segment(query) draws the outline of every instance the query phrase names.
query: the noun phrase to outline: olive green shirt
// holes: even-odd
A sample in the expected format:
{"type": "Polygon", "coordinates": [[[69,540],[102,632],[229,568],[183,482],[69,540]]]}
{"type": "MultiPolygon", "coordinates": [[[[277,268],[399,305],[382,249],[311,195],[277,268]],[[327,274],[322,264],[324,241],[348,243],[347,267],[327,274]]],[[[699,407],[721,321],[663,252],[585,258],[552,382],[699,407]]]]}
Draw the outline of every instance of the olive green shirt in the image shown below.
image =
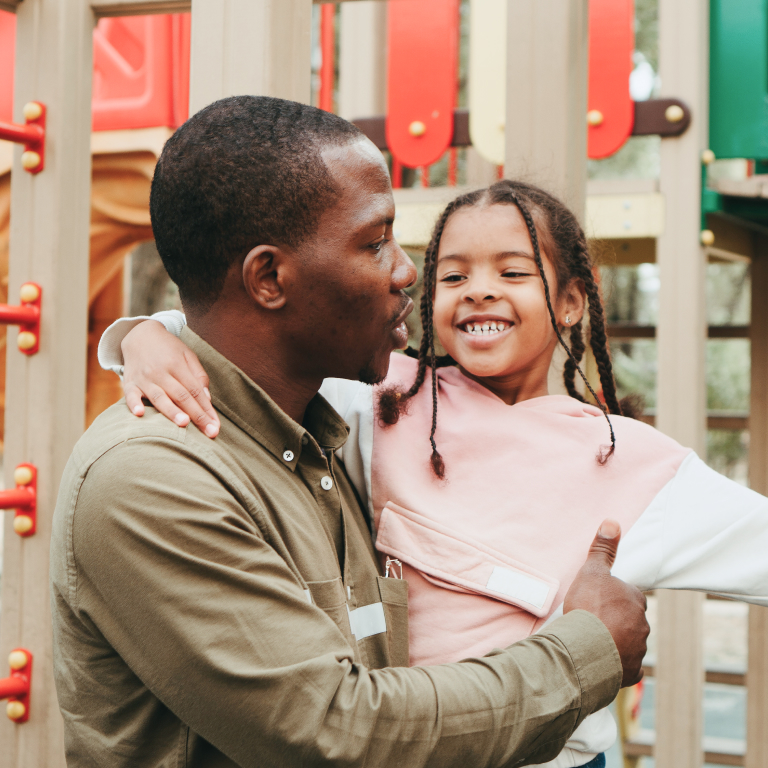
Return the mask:
{"type": "Polygon", "coordinates": [[[381,575],[361,507],[336,453],[347,438],[347,425],[319,395],[310,403],[302,426],[292,420],[247,376],[186,328],[182,336],[210,374],[210,389],[223,426],[213,442],[193,428],[181,429],[151,409],[139,420],[120,402],[102,414],[76,445],[63,477],[54,518],[51,567],[55,673],[69,766],[111,768],[344,765],[404,768],[509,766],[552,759],[585,716],[609,703],[618,692],[622,671],[616,648],[605,626],[589,612],[573,611],[538,635],[480,659],[430,668],[407,668],[407,584],[381,575]]]}

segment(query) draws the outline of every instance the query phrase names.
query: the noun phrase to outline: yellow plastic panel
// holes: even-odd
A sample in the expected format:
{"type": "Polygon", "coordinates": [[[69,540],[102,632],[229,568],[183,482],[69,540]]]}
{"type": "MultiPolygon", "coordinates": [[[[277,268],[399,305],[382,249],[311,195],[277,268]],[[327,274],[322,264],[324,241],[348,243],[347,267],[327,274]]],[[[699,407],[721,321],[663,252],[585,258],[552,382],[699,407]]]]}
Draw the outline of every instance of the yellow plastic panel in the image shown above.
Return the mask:
{"type": "Polygon", "coordinates": [[[507,0],[470,0],[469,72],[468,91],[469,95],[470,135],[474,147],[486,160],[501,166],[505,161],[506,78],[507,26],[507,0]]]}

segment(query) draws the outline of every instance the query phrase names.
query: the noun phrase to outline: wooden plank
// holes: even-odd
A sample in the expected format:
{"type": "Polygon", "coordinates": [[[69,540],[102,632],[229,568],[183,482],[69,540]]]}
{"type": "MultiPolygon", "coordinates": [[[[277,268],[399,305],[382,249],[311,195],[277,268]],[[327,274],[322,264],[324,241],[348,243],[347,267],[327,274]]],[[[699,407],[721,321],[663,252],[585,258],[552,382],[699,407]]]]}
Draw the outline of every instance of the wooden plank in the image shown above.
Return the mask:
{"type": "Polygon", "coordinates": [[[47,104],[46,168],[33,177],[21,168],[19,147],[14,152],[11,193],[9,298],[17,299],[21,283],[32,279],[42,285],[44,292],[40,353],[28,358],[20,354],[15,344],[8,344],[6,385],[5,482],[11,485],[14,466],[26,460],[38,466],[38,512],[37,535],[22,540],[12,532],[11,516],[5,514],[4,559],[0,659],[3,663],[12,647],[25,646],[35,654],[30,721],[20,726],[0,716],[0,739],[3,768],[56,768],[64,765],[62,725],[52,678],[51,629],[47,572],[51,519],[61,474],[73,446],[84,428],[90,198],[90,146],[93,13],[83,0],[24,0],[17,9],[14,116],[21,123],[23,104],[33,98],[47,104]]]}
{"type": "Polygon", "coordinates": [[[191,0],[94,0],[90,5],[97,18],[108,17],[144,15],[191,12],[191,0]]]}
{"type": "Polygon", "coordinates": [[[505,175],[510,178],[527,178],[561,196],[583,222],[586,191],[587,135],[588,23],[588,0],[508,0],[507,51],[506,146],[505,175]]]}
{"type": "Polygon", "coordinates": [[[305,0],[195,0],[192,11],[190,95],[190,115],[215,100],[231,95],[250,94],[273,96],[308,103],[310,99],[312,6],[305,0]]]}
{"type": "MultiPolygon", "coordinates": [[[[661,79],[666,96],[679,97],[689,104],[696,120],[684,135],[662,141],[660,189],[666,200],[666,229],[658,239],[657,256],[660,278],[658,344],[658,428],[704,456],[706,419],[705,376],[705,258],[700,243],[700,154],[706,145],[706,67],[708,3],[689,4],[688,0],[666,0],[659,6],[659,43],[661,79]]],[[[657,768],[699,768],[703,763],[702,736],[703,657],[702,636],[702,594],[659,591],[656,727],[657,739],[655,755],[657,768]]]]}
{"type": "MultiPolygon", "coordinates": [[[[768,313],[765,302],[768,289],[768,236],[754,234],[751,276],[752,305],[751,326],[751,375],[749,472],[750,488],[764,494],[768,494],[768,313]]],[[[768,763],[768,608],[750,605],[748,622],[747,721],[747,768],[764,768],[768,763]]]]}
{"type": "Polygon", "coordinates": [[[387,42],[386,35],[387,3],[379,0],[360,0],[360,2],[344,3],[340,9],[338,105],[338,114],[348,120],[386,114],[386,58],[387,42]]]}

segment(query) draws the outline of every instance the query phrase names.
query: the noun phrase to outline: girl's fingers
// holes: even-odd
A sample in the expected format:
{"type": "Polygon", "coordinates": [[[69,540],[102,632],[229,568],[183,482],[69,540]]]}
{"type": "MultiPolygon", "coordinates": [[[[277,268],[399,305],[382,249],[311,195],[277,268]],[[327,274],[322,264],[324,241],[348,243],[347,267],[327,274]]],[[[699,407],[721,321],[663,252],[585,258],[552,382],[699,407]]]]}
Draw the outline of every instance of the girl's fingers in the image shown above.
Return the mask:
{"type": "Polygon", "coordinates": [[[165,388],[171,398],[190,419],[195,426],[208,437],[216,437],[220,427],[219,419],[211,403],[207,387],[197,378],[187,371],[180,373],[171,388],[165,388]]]}
{"type": "MultiPolygon", "coordinates": [[[[165,381],[163,386],[155,385],[146,388],[145,396],[151,403],[154,408],[167,418],[172,421],[180,427],[185,427],[190,423],[190,418],[169,396],[166,392],[171,389],[165,381]]],[[[175,384],[177,395],[180,385],[176,381],[168,377],[175,384]]]]}
{"type": "Polygon", "coordinates": [[[129,383],[124,383],[124,392],[127,406],[132,413],[136,416],[139,417],[144,415],[144,405],[142,401],[142,392],[135,384],[129,383]]]}

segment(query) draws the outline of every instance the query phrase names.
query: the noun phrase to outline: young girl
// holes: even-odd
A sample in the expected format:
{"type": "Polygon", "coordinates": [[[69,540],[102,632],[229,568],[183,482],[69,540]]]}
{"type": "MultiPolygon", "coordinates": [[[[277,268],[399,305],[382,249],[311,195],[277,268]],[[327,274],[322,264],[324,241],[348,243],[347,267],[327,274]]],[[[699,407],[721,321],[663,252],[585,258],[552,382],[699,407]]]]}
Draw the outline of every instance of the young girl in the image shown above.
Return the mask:
{"type": "MultiPolygon", "coordinates": [[[[411,664],[436,664],[480,655],[532,634],[561,610],[564,595],[584,560],[595,529],[606,516],[619,520],[625,532],[613,573],[643,589],[663,588],[696,589],[768,605],[768,500],[711,471],[694,453],[647,425],[622,415],[608,353],[602,304],[584,234],[574,216],[554,197],[531,185],[503,180],[487,189],[460,196],[441,215],[426,253],[421,314],[423,336],[417,358],[393,353],[386,382],[373,388],[352,381],[327,380],[320,391],[352,427],[341,457],[372,517],[383,562],[409,582],[411,664]],[[601,404],[578,367],[585,349],[581,321],[587,306],[591,341],[605,404],[601,404]],[[547,376],[557,343],[567,350],[564,378],[568,396],[548,395],[547,376]],[[587,403],[574,382],[578,372],[596,404],[587,403]],[[435,332],[450,358],[436,358],[435,332]]],[[[612,718],[604,710],[585,720],[552,767],[599,765],[617,735],[612,718]]],[[[189,379],[189,350],[180,355],[180,342],[157,325],[157,336],[140,356],[160,362],[154,384],[189,379]]],[[[103,365],[119,365],[119,341],[135,323],[120,321],[105,333],[100,352],[103,365]]],[[[139,380],[127,400],[132,407],[153,383],[139,380]]],[[[158,317],[178,334],[181,315],[158,317]]],[[[163,412],[186,424],[180,409],[172,405],[163,412]]]]}

